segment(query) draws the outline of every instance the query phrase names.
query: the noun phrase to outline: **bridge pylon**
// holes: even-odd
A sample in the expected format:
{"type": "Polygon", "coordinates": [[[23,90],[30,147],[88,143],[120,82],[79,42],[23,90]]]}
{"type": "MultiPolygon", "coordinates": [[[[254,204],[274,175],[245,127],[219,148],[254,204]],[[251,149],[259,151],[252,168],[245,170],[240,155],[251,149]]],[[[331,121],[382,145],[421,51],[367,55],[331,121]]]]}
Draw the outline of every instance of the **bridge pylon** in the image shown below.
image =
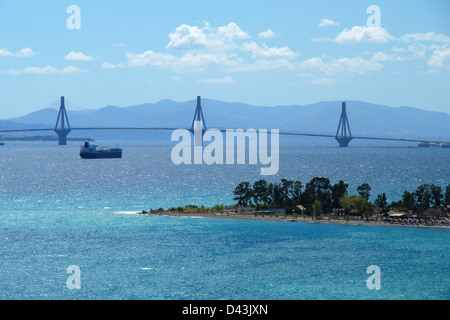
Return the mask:
{"type": "Polygon", "coordinates": [[[339,144],[340,147],[348,147],[349,144],[353,138],[352,137],[351,131],[347,115],[346,108],[346,102],[342,102],[342,110],[340,119],[335,139],[339,144]]]}
{"type": "Polygon", "coordinates": [[[71,131],[69,122],[67,114],[65,107],[65,100],[63,95],[61,98],[61,104],[56,123],[54,131],[56,132],[59,138],[59,145],[67,145],[67,136],[70,132],[71,131]]]}
{"type": "MultiPolygon", "coordinates": [[[[206,130],[206,124],[201,105],[201,98],[199,95],[197,98],[197,105],[192,123],[191,130],[190,128],[191,133],[195,136],[195,132],[201,132],[201,137],[203,140],[203,136],[206,130]]],[[[200,141],[196,141],[195,145],[199,145],[200,141]]]]}

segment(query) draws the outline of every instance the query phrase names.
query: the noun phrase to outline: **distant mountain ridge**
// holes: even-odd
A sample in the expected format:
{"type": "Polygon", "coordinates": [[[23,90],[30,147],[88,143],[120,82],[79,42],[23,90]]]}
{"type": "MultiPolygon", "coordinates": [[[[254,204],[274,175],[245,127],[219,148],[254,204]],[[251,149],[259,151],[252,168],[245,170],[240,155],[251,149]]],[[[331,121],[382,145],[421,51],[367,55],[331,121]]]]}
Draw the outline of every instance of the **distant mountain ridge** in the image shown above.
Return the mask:
{"type": "MultiPolygon", "coordinates": [[[[294,131],[308,133],[335,134],[337,129],[341,110],[342,101],[326,101],[302,106],[298,105],[269,107],[265,106],[255,106],[238,102],[226,102],[208,99],[202,99],[202,107],[208,128],[278,129],[286,131],[294,131]]],[[[346,101],[348,117],[353,136],[367,136],[405,138],[436,139],[450,140],[450,115],[446,113],[429,111],[410,107],[393,107],[368,103],[360,101],[346,101]]],[[[126,107],[107,106],[99,109],[74,111],[67,110],[71,127],[162,127],[187,128],[191,125],[196,105],[196,100],[177,102],[167,99],[154,103],[148,103],[126,107]]],[[[12,129],[37,128],[54,128],[58,112],[58,109],[43,109],[23,116],[10,119],[6,121],[0,121],[0,127],[12,129]]]]}

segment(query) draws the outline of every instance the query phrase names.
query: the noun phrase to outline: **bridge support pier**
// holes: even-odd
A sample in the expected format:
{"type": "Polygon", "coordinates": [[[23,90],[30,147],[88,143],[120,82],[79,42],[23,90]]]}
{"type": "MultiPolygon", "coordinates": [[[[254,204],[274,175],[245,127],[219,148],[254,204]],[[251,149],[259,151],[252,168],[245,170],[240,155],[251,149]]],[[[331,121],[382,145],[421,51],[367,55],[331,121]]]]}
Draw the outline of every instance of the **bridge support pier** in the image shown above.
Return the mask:
{"type": "Polygon", "coordinates": [[[58,137],[59,145],[67,145],[67,136],[70,131],[57,131],[58,137]]]}
{"type": "Polygon", "coordinates": [[[353,138],[352,139],[351,131],[346,111],[346,102],[342,102],[342,110],[340,119],[335,139],[339,144],[340,147],[348,147],[349,144],[353,138]]]}
{"type": "Polygon", "coordinates": [[[197,146],[202,146],[203,144],[203,136],[206,130],[207,130],[204,116],[202,111],[201,102],[201,98],[199,95],[197,98],[197,106],[195,111],[193,120],[192,125],[190,130],[192,134],[196,137],[195,144],[197,146]],[[196,131],[200,133],[201,130],[201,136],[202,140],[200,141],[196,141],[201,139],[199,134],[195,134],[196,131]]]}
{"type": "Polygon", "coordinates": [[[71,131],[67,114],[65,107],[65,100],[63,96],[61,98],[61,104],[59,112],[54,131],[55,131],[59,138],[59,145],[67,145],[67,136],[70,132],[71,131]]]}
{"type": "Polygon", "coordinates": [[[349,144],[353,138],[349,137],[351,138],[343,138],[337,137],[336,140],[338,142],[340,147],[348,147],[349,144]]]}

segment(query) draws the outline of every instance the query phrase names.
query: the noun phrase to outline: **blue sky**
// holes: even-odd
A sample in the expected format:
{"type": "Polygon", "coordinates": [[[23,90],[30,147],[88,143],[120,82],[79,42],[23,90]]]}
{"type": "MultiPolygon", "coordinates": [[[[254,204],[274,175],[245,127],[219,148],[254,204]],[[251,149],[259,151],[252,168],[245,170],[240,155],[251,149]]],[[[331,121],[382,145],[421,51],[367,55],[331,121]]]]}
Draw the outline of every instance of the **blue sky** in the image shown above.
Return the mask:
{"type": "Polygon", "coordinates": [[[268,106],[297,104],[301,105],[327,100],[357,100],[394,106],[409,106],[450,113],[450,2],[446,0],[408,1],[323,0],[313,1],[210,0],[206,1],[76,1],[48,0],[44,1],[0,0],[0,119],[18,116],[50,106],[63,95],[76,108],[99,108],[107,105],[126,106],[168,99],[179,101],[193,100],[198,94],[206,98],[268,106]],[[80,8],[80,29],[68,29],[67,20],[75,21],[67,10],[71,4],[80,8]],[[366,12],[370,5],[378,6],[381,19],[369,20],[377,11],[366,12]]]}

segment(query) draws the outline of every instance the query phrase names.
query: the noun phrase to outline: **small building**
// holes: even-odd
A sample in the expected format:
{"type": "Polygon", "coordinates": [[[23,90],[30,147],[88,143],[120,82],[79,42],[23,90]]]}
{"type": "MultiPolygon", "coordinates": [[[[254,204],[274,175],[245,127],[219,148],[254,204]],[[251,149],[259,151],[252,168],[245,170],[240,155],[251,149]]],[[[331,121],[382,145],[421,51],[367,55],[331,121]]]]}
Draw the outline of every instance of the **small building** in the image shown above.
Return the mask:
{"type": "Polygon", "coordinates": [[[296,211],[300,213],[300,214],[304,214],[306,213],[306,209],[305,207],[301,205],[297,205],[296,207],[296,211]]]}
{"type": "Polygon", "coordinates": [[[269,213],[286,213],[286,209],[284,208],[268,208],[263,211],[265,211],[269,213]]]}
{"type": "Polygon", "coordinates": [[[249,214],[254,212],[254,208],[246,206],[247,205],[238,204],[236,208],[237,209],[237,213],[240,214],[249,214]]]}
{"type": "Polygon", "coordinates": [[[448,217],[448,216],[442,208],[428,208],[424,213],[424,215],[434,217],[448,217]]]}
{"type": "Polygon", "coordinates": [[[393,210],[387,212],[381,215],[385,217],[398,218],[407,217],[409,216],[407,212],[400,212],[393,210]]]}
{"type": "Polygon", "coordinates": [[[337,209],[332,209],[333,215],[336,216],[340,216],[345,215],[346,211],[344,208],[335,208],[337,209]]]}
{"type": "Polygon", "coordinates": [[[262,209],[254,212],[257,214],[265,215],[266,213],[267,215],[274,214],[286,214],[286,209],[284,208],[264,208],[266,209],[262,209]]]}

